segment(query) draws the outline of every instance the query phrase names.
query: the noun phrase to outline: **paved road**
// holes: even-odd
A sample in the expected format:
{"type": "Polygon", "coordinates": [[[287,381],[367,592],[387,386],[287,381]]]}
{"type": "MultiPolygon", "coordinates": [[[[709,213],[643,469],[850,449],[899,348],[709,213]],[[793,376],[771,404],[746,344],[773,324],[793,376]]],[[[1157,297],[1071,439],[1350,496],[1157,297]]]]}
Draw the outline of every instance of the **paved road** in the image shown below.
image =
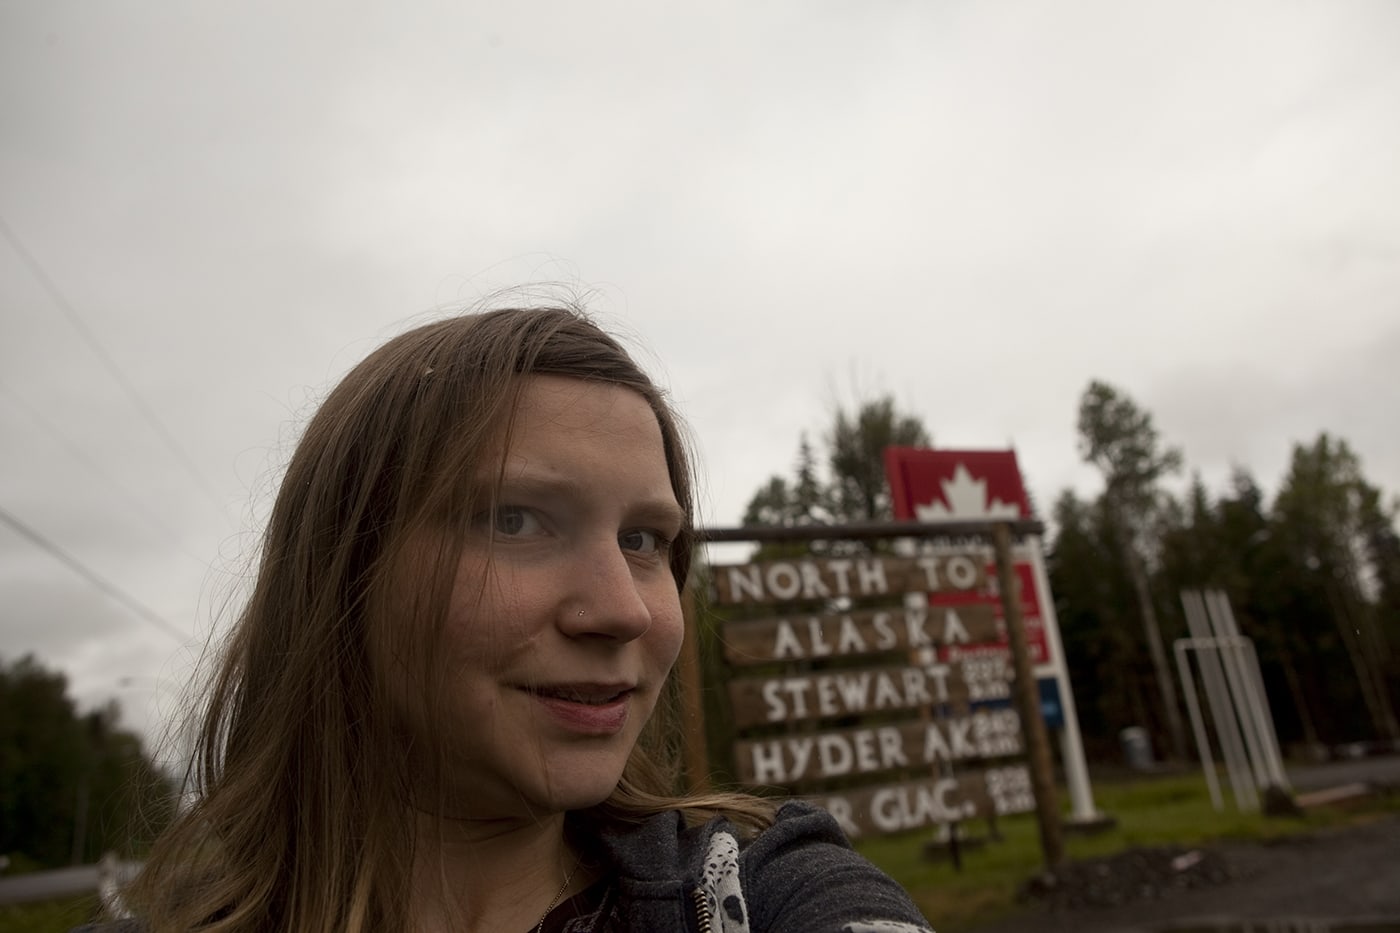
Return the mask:
{"type": "Polygon", "coordinates": [[[1393,788],[1400,788],[1400,754],[1351,759],[1310,765],[1290,765],[1285,769],[1296,792],[1312,791],[1354,783],[1372,783],[1393,788]]]}
{"type": "MultiPolygon", "coordinates": [[[[1203,920],[1212,923],[1227,918],[1282,920],[1390,917],[1400,932],[1400,817],[1356,829],[1312,835],[1281,844],[1232,846],[1223,849],[1238,879],[1219,888],[1185,891],[1168,900],[1119,908],[1066,911],[1059,914],[1033,913],[984,929],[983,933],[1071,933],[1163,933],[1188,921],[1203,920]]],[[[1305,793],[1353,783],[1371,783],[1400,790],[1400,754],[1292,767],[1287,770],[1295,791],[1305,793]]],[[[32,901],[96,891],[99,884],[99,866],[92,865],[0,878],[0,904],[32,901]]],[[[123,863],[118,870],[125,876],[134,871],[137,863],[123,863]]]]}
{"type": "MultiPolygon", "coordinates": [[[[1389,817],[1361,827],[1324,831],[1268,844],[1232,844],[1219,847],[1235,879],[1220,887],[1184,890],[1164,900],[1112,908],[1088,908],[1051,913],[1037,910],[978,930],[982,933],[1161,933],[1185,929],[1242,930],[1247,922],[1259,929],[1321,933],[1341,923],[1367,921],[1384,923],[1374,929],[1400,932],[1400,817],[1389,817]]],[[[1310,792],[1355,783],[1371,783],[1400,792],[1400,757],[1395,755],[1288,768],[1295,791],[1310,792]]]]}
{"type": "Polygon", "coordinates": [[[1378,928],[1400,931],[1400,818],[1392,817],[1360,828],[1316,834],[1281,844],[1228,846],[1221,849],[1236,879],[1220,887],[1182,891],[1167,899],[1112,908],[1080,909],[1053,913],[1035,911],[980,929],[978,933],[1165,933],[1186,929],[1241,930],[1246,922],[1258,929],[1320,933],[1340,923],[1383,920],[1391,926],[1378,928]]]}
{"type": "MultiPolygon", "coordinates": [[[[98,865],[85,865],[61,869],[29,873],[10,877],[0,877],[0,904],[14,904],[74,896],[99,891],[100,870],[98,865]]],[[[133,862],[114,863],[115,877],[120,883],[134,876],[139,867],[139,863],[133,862]]]]}

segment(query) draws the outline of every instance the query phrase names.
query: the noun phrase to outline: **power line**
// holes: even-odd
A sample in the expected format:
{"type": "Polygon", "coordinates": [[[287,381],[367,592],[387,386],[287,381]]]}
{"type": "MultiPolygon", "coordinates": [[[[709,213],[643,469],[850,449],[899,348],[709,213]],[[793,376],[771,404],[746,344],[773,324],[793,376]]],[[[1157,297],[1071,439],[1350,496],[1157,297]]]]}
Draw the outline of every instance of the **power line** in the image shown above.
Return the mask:
{"type": "Polygon", "coordinates": [[[184,542],[182,533],[158,515],[126,486],[105,469],[99,462],[78,444],[69,438],[57,424],[39,409],[30,403],[0,378],[0,393],[8,393],[15,405],[23,410],[76,460],[109,483],[134,510],[146,518],[163,533],[179,543],[185,554],[204,566],[208,566],[207,561],[195,554],[184,542]]]}
{"type": "Polygon", "coordinates": [[[154,611],[103,578],[74,557],[4,509],[0,507],[0,521],[9,526],[23,537],[47,552],[106,595],[120,603],[139,617],[155,626],[184,645],[190,636],[167,621],[154,611]]]}
{"type": "Polygon", "coordinates": [[[206,479],[173,435],[125,376],[121,369],[78,313],[76,309],[38,261],[29,251],[2,215],[0,215],[0,230],[36,280],[121,388],[141,416],[156,433],[194,481],[222,513],[224,506],[214,488],[206,479]]]}

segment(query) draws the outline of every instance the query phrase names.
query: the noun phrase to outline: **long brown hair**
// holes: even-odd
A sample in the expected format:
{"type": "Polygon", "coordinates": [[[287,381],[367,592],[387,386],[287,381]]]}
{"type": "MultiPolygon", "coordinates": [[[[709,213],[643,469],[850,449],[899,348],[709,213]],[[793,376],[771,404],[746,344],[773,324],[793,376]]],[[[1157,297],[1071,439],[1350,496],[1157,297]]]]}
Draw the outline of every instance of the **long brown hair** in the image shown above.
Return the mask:
{"type": "MultiPolygon", "coordinates": [[[[411,612],[430,621],[445,618],[461,531],[476,508],[468,477],[509,426],[522,385],[530,375],[561,375],[625,386],[646,399],[660,424],[671,484],[687,520],[671,551],[671,573],[682,589],[692,558],[694,526],[691,466],[679,424],[663,394],[616,341],[575,308],[549,307],[492,311],[440,320],[401,334],[371,354],[335,387],[308,425],[287,468],[265,535],[254,589],[218,662],[201,720],[190,778],[194,802],[159,841],[127,899],[155,932],[191,930],[375,931],[402,928],[413,849],[413,821],[403,817],[411,780],[377,660],[387,653],[421,673],[426,699],[436,678],[431,639],[394,639],[394,627],[378,623],[407,542],[428,527],[439,531],[440,552],[415,572],[411,612]]],[[[666,809],[681,809],[692,821],[722,812],[751,827],[765,822],[769,807],[755,798],[725,794],[698,799],[677,796],[674,749],[666,741],[672,705],[664,696],[610,797],[587,815],[587,822],[637,819],[666,809]]]]}

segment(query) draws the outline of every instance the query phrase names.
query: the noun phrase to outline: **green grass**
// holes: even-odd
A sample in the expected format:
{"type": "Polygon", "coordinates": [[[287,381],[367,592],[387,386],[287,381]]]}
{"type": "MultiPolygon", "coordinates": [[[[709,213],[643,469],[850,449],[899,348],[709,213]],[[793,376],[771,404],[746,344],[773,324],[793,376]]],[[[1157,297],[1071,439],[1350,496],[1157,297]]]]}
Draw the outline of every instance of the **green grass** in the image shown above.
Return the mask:
{"type": "MultiPolygon", "coordinates": [[[[1218,814],[1212,808],[1203,778],[1199,774],[1150,777],[1118,782],[1097,781],[1094,800],[1099,809],[1117,819],[1116,827],[1096,835],[1065,834],[1066,857],[1077,860],[1107,856],[1132,847],[1182,846],[1188,847],[1229,840],[1260,840],[1296,835],[1400,812],[1400,797],[1376,798],[1345,808],[1320,808],[1298,818],[1270,817],[1228,809],[1218,814]]],[[[922,848],[931,835],[923,831],[861,841],[857,848],[902,884],[940,933],[961,933],[1023,909],[1014,902],[1017,888],[1044,866],[1036,821],[1032,813],[1000,820],[1001,841],[963,850],[963,871],[956,871],[947,860],[926,859],[922,848]]],[[[986,822],[967,824],[966,834],[986,836],[986,822]]]]}
{"type": "MultiPolygon", "coordinates": [[[[1095,781],[1095,802],[1099,809],[1117,819],[1115,828],[1092,836],[1067,834],[1065,838],[1068,859],[1092,859],[1134,847],[1179,846],[1188,847],[1229,840],[1262,840],[1306,833],[1400,813],[1400,795],[1373,798],[1345,808],[1319,808],[1300,818],[1269,818],[1228,809],[1218,814],[1213,810],[1202,777],[1195,774],[1139,778],[1129,781],[1095,781]]],[[[963,871],[956,871],[946,860],[932,861],[923,855],[928,830],[861,841],[857,848],[904,886],[940,933],[962,933],[1021,910],[1014,898],[1020,884],[1044,867],[1035,817],[1027,813],[998,822],[1003,840],[963,850],[963,871]]],[[[0,907],[0,933],[62,933],[97,916],[95,895],[29,905],[0,907]]],[[[966,833],[985,835],[986,823],[968,824],[966,833]]]]}
{"type": "Polygon", "coordinates": [[[0,905],[0,933],[66,933],[74,927],[89,922],[98,917],[99,907],[97,898],[95,894],[79,897],[19,905],[0,905]]]}

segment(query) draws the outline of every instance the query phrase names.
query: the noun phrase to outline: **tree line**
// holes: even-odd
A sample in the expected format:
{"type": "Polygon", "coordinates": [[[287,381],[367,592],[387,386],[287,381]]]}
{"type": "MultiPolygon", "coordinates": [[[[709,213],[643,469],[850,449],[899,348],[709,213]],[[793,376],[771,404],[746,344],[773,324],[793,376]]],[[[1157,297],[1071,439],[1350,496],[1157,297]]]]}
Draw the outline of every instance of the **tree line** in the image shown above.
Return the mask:
{"type": "Polygon", "coordinates": [[[141,852],[144,844],[173,815],[176,797],[172,783],[144,753],[139,737],[119,726],[119,709],[115,701],[92,712],[80,713],[68,695],[66,677],[43,667],[33,656],[7,662],[0,658],[0,851],[10,859],[10,872],[94,862],[110,850],[128,858],[141,852]]]}
{"type": "MultiPolygon", "coordinates": [[[[1191,757],[1171,649],[1174,640],[1189,635],[1179,596],[1184,589],[1216,588],[1227,593],[1242,634],[1254,641],[1281,743],[1318,749],[1366,740],[1400,741],[1395,710],[1400,701],[1400,537],[1396,531],[1397,505],[1365,477],[1360,460],[1346,441],[1326,433],[1293,446],[1288,472],[1271,502],[1245,466],[1236,467],[1226,490],[1215,495],[1194,475],[1183,494],[1170,491],[1169,481],[1186,467],[1182,452],[1162,439],[1150,414],[1114,386],[1093,380],[1081,396],[1077,421],[1078,453],[1103,475],[1103,490],[1087,499],[1067,489],[1055,499],[1048,518],[1047,559],[1050,581],[1087,750],[1092,758],[1117,757],[1119,731],[1133,725],[1147,728],[1161,757],[1191,757]]],[[[816,446],[802,434],[791,474],[772,476],[751,498],[743,520],[746,525],[830,524],[893,517],[881,459],[885,445],[929,446],[931,435],[919,417],[901,412],[888,396],[837,411],[816,446]]]]}
{"type": "Polygon", "coordinates": [[[1227,594],[1242,634],[1254,641],[1281,742],[1317,749],[1366,740],[1400,741],[1395,709],[1400,697],[1400,544],[1395,525],[1396,505],[1365,477],[1360,460],[1346,441],[1323,432],[1310,442],[1294,443],[1286,475],[1271,502],[1246,467],[1236,466],[1227,489],[1214,496],[1196,475],[1180,497],[1163,489],[1163,479],[1182,468],[1181,454],[1161,440],[1149,414],[1110,386],[1095,381],[1084,394],[1079,411],[1080,451],[1104,473],[1105,489],[1097,498],[1083,499],[1066,490],[1053,505],[1049,570],[1057,611],[1076,683],[1094,686],[1077,691],[1082,726],[1088,734],[1108,738],[1129,724],[1147,724],[1161,753],[1184,757],[1186,750],[1172,674],[1164,665],[1165,648],[1187,632],[1178,594],[1184,589],[1215,588],[1227,594]]]}

